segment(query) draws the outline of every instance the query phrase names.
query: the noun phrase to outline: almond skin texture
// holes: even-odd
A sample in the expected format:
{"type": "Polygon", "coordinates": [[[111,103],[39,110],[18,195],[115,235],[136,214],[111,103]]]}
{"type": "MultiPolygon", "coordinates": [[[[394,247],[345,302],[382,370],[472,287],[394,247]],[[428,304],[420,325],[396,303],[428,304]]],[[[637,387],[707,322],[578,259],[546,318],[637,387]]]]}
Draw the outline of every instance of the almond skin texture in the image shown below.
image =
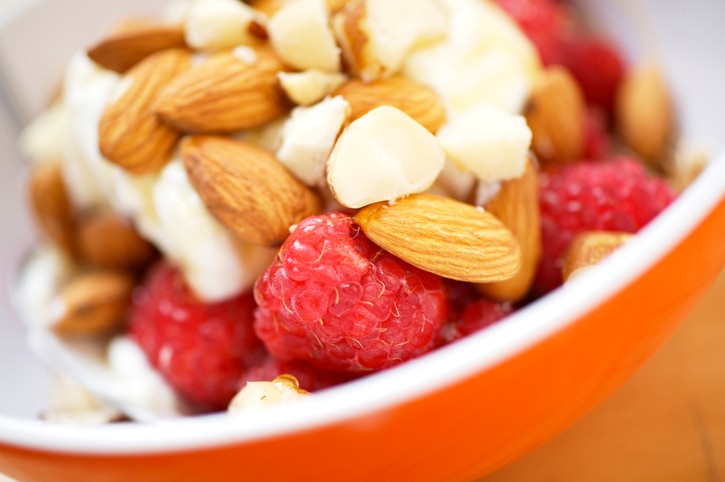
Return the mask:
{"type": "Polygon", "coordinates": [[[61,290],[50,311],[57,314],[51,325],[53,330],[60,334],[85,336],[107,334],[118,328],[124,320],[124,316],[131,302],[131,297],[136,283],[134,277],[123,272],[113,271],[95,271],[78,275],[73,279],[61,290]]]}
{"type": "Polygon", "coordinates": [[[543,165],[569,162],[580,158],[584,148],[585,120],[586,107],[583,93],[573,77],[565,68],[555,66],[542,71],[534,85],[529,102],[524,113],[533,135],[532,148],[543,165]]]}
{"type": "Polygon", "coordinates": [[[120,73],[124,73],[145,58],[157,52],[169,49],[186,47],[183,29],[178,26],[162,25],[138,24],[131,28],[126,28],[119,30],[98,42],[87,51],[88,58],[105,68],[120,73]]]}
{"type": "Polygon", "coordinates": [[[500,301],[519,301],[527,294],[534,278],[542,253],[539,204],[538,199],[538,173],[533,163],[529,158],[523,177],[502,183],[500,190],[494,198],[486,204],[486,210],[495,216],[506,226],[511,230],[519,244],[522,254],[522,264],[518,272],[510,279],[501,282],[478,284],[479,291],[488,297],[500,301]]]}
{"type": "Polygon", "coordinates": [[[563,259],[562,272],[563,280],[567,281],[582,271],[589,267],[594,266],[630,240],[634,235],[627,233],[599,231],[582,232],[574,238],[563,259]]]}
{"type": "Polygon", "coordinates": [[[143,174],[156,171],[167,162],[180,136],[178,132],[160,120],[152,110],[152,106],[159,92],[173,79],[190,68],[191,53],[184,49],[171,49],[155,54],[145,59],[128,71],[121,83],[121,87],[128,85],[118,98],[106,107],[99,124],[99,146],[102,153],[107,159],[134,174],[143,174]]]}
{"type": "Polygon", "coordinates": [[[319,213],[322,204],[316,194],[293,176],[273,155],[253,144],[224,137],[208,136],[192,136],[181,141],[180,153],[192,184],[210,212],[240,240],[250,243],[265,246],[280,245],[289,234],[290,227],[307,217],[319,213]]]}
{"type": "Polygon", "coordinates": [[[341,95],[347,100],[351,107],[350,122],[358,118],[375,108],[384,105],[395,107],[404,112],[422,125],[431,132],[435,134],[446,119],[445,109],[437,94],[428,87],[409,79],[402,77],[396,77],[388,79],[375,81],[368,83],[355,79],[348,81],[331,95],[341,95]]]}
{"type": "Polygon", "coordinates": [[[80,258],[96,267],[101,268],[125,270],[136,270],[145,267],[155,258],[156,252],[153,246],[139,235],[129,220],[110,210],[100,210],[83,214],[78,220],[78,247],[80,258]]]}
{"type": "Polygon", "coordinates": [[[164,89],[155,105],[155,111],[168,123],[179,130],[191,133],[229,132],[259,127],[287,112],[289,107],[282,90],[278,84],[277,73],[283,70],[283,65],[269,49],[252,49],[246,46],[234,51],[216,54],[206,61],[178,78],[164,89]]]}
{"type": "Polygon", "coordinates": [[[39,230],[46,237],[54,244],[68,254],[73,255],[76,250],[75,234],[76,224],[73,210],[63,178],[60,164],[49,163],[35,166],[31,172],[28,181],[27,188],[29,203],[39,230]]]}
{"type": "Polygon", "coordinates": [[[394,204],[378,203],[364,207],[354,217],[355,222],[360,225],[364,233],[376,244],[412,265],[447,278],[476,283],[507,280],[515,275],[521,265],[521,251],[512,232],[490,213],[467,204],[445,197],[426,194],[416,194],[397,200],[394,204]]]}

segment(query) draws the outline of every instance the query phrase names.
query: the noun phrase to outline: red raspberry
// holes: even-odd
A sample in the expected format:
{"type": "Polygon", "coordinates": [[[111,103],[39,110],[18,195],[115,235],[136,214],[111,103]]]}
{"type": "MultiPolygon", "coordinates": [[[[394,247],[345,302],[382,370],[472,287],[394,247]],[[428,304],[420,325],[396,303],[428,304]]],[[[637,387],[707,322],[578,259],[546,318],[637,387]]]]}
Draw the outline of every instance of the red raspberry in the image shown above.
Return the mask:
{"type": "Polygon", "coordinates": [[[479,298],[471,302],[460,312],[451,316],[452,319],[445,327],[442,334],[442,340],[444,344],[457,340],[489,326],[499,321],[508,315],[513,311],[513,307],[508,303],[499,303],[483,298],[479,298]]]}
{"type": "Polygon", "coordinates": [[[145,353],[149,361],[181,396],[203,411],[225,409],[231,399],[238,391],[246,366],[264,351],[253,329],[253,313],[255,305],[252,293],[246,293],[225,301],[214,303],[204,303],[197,299],[188,288],[178,270],[166,262],[161,262],[152,269],[143,285],[134,295],[129,328],[130,335],[145,353]]]}
{"type": "Polygon", "coordinates": [[[625,71],[624,63],[620,55],[613,46],[600,39],[585,35],[580,35],[566,42],[564,64],[570,71],[581,87],[588,104],[599,107],[610,119],[614,107],[615,97],[625,71]]]}
{"type": "Polygon", "coordinates": [[[440,277],[411,266],[373,244],[347,214],[333,212],[303,220],[282,246],[278,258],[257,281],[254,293],[259,306],[256,312],[256,331],[272,355],[286,361],[306,359],[322,370],[361,372],[383,369],[427,352],[433,347],[447,315],[447,297],[440,277]]]}
{"type": "Polygon", "coordinates": [[[586,161],[566,166],[556,171],[541,174],[539,196],[541,215],[543,254],[534,285],[536,294],[542,295],[561,285],[561,258],[575,235],[585,230],[608,230],[633,233],[639,230],[665,208],[676,196],[663,179],[650,177],[640,162],[632,157],[621,157],[603,161],[586,161]]]}
{"type": "Polygon", "coordinates": [[[536,47],[544,65],[562,64],[564,60],[563,54],[565,41],[569,34],[570,19],[568,13],[562,5],[552,0],[495,0],[497,4],[505,10],[519,25],[521,29],[536,47]]]}
{"type": "Polygon", "coordinates": [[[283,374],[290,374],[296,377],[301,388],[311,392],[334,386],[343,382],[348,381],[353,378],[349,374],[337,372],[323,371],[303,360],[286,361],[282,361],[268,354],[262,359],[247,370],[244,376],[244,381],[271,381],[276,377],[283,374]]]}
{"type": "Polygon", "coordinates": [[[599,160],[608,158],[612,153],[612,143],[611,138],[606,126],[606,121],[603,114],[600,109],[590,107],[587,110],[585,120],[585,138],[582,158],[590,160],[599,160]]]}

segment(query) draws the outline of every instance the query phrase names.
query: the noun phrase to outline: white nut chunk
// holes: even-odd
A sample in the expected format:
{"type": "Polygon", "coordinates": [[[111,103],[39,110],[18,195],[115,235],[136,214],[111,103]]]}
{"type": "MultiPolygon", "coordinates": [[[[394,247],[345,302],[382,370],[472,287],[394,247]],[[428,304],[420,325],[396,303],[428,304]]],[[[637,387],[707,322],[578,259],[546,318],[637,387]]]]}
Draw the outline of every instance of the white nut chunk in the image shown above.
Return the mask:
{"type": "Polygon", "coordinates": [[[443,125],[437,135],[448,157],[463,170],[472,173],[482,181],[493,182],[518,178],[523,174],[532,138],[532,134],[523,116],[509,113],[485,104],[473,109],[443,125]]]}
{"type": "Polygon", "coordinates": [[[277,152],[276,157],[300,180],[309,186],[324,185],[327,161],[338,134],[347,120],[350,112],[349,103],[341,96],[332,97],[310,107],[296,107],[282,129],[282,144],[277,152]]]}
{"type": "Polygon", "coordinates": [[[195,0],[185,12],[184,26],[185,30],[185,39],[188,45],[195,49],[205,51],[216,51],[234,47],[240,45],[247,45],[255,43],[257,39],[249,33],[249,27],[251,23],[260,19],[260,15],[253,9],[242,2],[234,0],[195,0]]]}
{"type": "Polygon", "coordinates": [[[324,71],[333,72],[340,70],[340,51],[329,25],[329,13],[327,5],[323,0],[297,0],[283,6],[269,21],[267,28],[271,44],[283,62],[299,70],[316,69],[324,71]]]}
{"type": "Polygon", "coordinates": [[[445,152],[435,137],[426,128],[398,109],[387,105],[376,108],[354,121],[343,131],[333,149],[327,164],[327,181],[336,199],[345,207],[358,208],[380,201],[393,201],[400,197],[425,191],[431,186],[442,169],[445,161],[445,152]]]}
{"type": "Polygon", "coordinates": [[[347,76],[338,72],[326,72],[315,69],[311,69],[300,72],[279,72],[278,77],[280,85],[289,99],[298,105],[308,106],[320,101],[333,91],[340,86],[347,80],[347,76]]]}
{"type": "Polygon", "coordinates": [[[232,400],[228,408],[228,412],[232,414],[237,414],[271,407],[294,402],[310,395],[307,391],[300,388],[297,379],[291,375],[281,375],[270,381],[247,382],[245,386],[232,400]]]}

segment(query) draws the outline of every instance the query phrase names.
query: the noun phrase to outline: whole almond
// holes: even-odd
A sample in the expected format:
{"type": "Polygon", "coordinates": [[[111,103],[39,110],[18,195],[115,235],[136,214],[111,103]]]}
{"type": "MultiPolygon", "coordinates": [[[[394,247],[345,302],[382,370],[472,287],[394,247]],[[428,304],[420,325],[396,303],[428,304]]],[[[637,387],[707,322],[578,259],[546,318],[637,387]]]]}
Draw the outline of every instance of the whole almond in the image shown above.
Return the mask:
{"type": "Polygon", "coordinates": [[[562,273],[563,280],[566,281],[570,279],[581,271],[598,263],[631,239],[634,235],[627,233],[603,231],[590,231],[578,234],[573,240],[563,258],[562,273]]]}
{"type": "Polygon", "coordinates": [[[642,158],[653,163],[659,162],[661,156],[665,152],[674,131],[674,118],[669,90],[659,69],[653,65],[646,65],[633,68],[626,73],[618,92],[615,108],[616,127],[624,143],[642,158]]]}
{"type": "Polygon", "coordinates": [[[385,105],[396,107],[407,114],[430,131],[435,134],[447,118],[445,109],[438,95],[430,88],[405,77],[395,77],[366,83],[358,79],[352,79],[344,84],[331,95],[342,95],[349,102],[351,109],[350,121],[357,119],[374,108],[385,105]]]}
{"type": "Polygon", "coordinates": [[[170,49],[151,55],[136,65],[125,74],[118,87],[119,91],[116,96],[106,108],[99,123],[99,146],[102,153],[107,159],[134,174],[142,174],[156,171],[167,162],[181,134],[160,120],[154,112],[152,106],[160,90],[177,76],[191,67],[191,53],[185,49],[170,49]]]}
{"type": "Polygon", "coordinates": [[[521,250],[512,232],[490,213],[467,204],[445,197],[426,194],[416,194],[397,200],[394,204],[378,203],[363,207],[353,218],[365,234],[376,244],[414,266],[447,278],[479,283],[505,280],[515,275],[521,265],[521,250]]]}
{"type": "Polygon", "coordinates": [[[490,298],[501,301],[519,301],[528,293],[534,278],[542,252],[539,203],[538,198],[538,174],[533,162],[529,159],[524,174],[520,178],[502,183],[500,190],[493,199],[486,204],[486,210],[495,216],[512,231],[521,248],[522,262],[520,269],[511,279],[492,283],[479,284],[478,288],[482,293],[490,298]]]}
{"type": "Polygon", "coordinates": [[[178,26],[134,22],[133,27],[119,29],[88,49],[87,54],[94,62],[107,69],[120,73],[124,73],[139,62],[149,56],[162,50],[186,47],[183,28],[178,26]]]}
{"type": "Polygon", "coordinates": [[[155,111],[169,124],[182,131],[194,133],[224,132],[248,129],[259,127],[287,112],[288,106],[277,79],[277,73],[283,70],[283,65],[269,49],[253,49],[249,47],[240,47],[231,52],[217,54],[178,78],[163,90],[155,105],[155,111]]]}
{"type": "Polygon", "coordinates": [[[95,271],[77,275],[65,286],[61,290],[49,307],[51,328],[58,333],[65,335],[101,335],[111,332],[120,327],[131,301],[132,292],[135,286],[135,279],[130,275],[123,272],[113,271],[95,271]]]}
{"type": "Polygon", "coordinates": [[[180,153],[192,184],[211,213],[242,241],[264,246],[280,244],[289,234],[290,227],[305,218],[318,213],[321,208],[319,197],[297,179],[269,152],[253,144],[225,137],[199,135],[187,138],[181,141],[180,153]]]}
{"type": "Polygon", "coordinates": [[[569,71],[562,67],[554,66],[542,71],[534,84],[529,101],[524,112],[528,124],[533,134],[532,148],[542,164],[563,163],[578,159],[582,153],[584,146],[586,105],[581,89],[569,71]]]}
{"type": "Polygon", "coordinates": [[[30,207],[39,230],[54,244],[67,253],[72,255],[76,250],[75,236],[76,232],[76,223],[74,213],[63,177],[60,163],[49,163],[35,165],[30,173],[27,186],[30,207]]]}
{"type": "Polygon", "coordinates": [[[80,216],[78,222],[78,247],[80,258],[96,267],[101,268],[125,270],[134,270],[145,267],[154,259],[156,252],[153,246],[149,242],[142,238],[128,219],[111,210],[94,210],[80,216]]]}

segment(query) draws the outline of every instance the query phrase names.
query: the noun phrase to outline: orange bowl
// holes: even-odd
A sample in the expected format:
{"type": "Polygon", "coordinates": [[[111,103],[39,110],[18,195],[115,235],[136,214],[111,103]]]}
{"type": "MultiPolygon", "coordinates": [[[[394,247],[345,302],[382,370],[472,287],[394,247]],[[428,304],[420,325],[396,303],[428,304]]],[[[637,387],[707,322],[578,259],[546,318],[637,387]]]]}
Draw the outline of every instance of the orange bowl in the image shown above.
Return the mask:
{"type": "MultiPolygon", "coordinates": [[[[725,5],[705,1],[688,3],[688,23],[680,22],[677,2],[600,2],[582,1],[591,17],[609,31],[631,57],[643,54],[638,45],[656,48],[676,95],[683,135],[708,145],[716,154],[706,169],[683,194],[628,245],[561,288],[508,317],[505,321],[401,366],[320,393],[310,399],[236,419],[220,414],[149,423],[125,423],[83,428],[49,425],[32,417],[42,404],[49,377],[24,349],[24,332],[13,314],[8,295],[3,293],[0,337],[0,472],[22,481],[73,481],[91,478],[98,481],[247,480],[473,480],[499,468],[564,430],[619,387],[677,328],[725,264],[725,140],[718,114],[725,111],[725,93],[718,84],[725,71],[715,60],[725,36],[716,19],[725,18],[725,5]]],[[[17,232],[3,232],[2,275],[10,277],[29,239],[21,203],[13,199],[1,214],[6,225],[19,225],[17,232]]],[[[11,147],[3,145],[2,182],[8,191],[21,171],[22,163],[10,161],[11,147]]],[[[33,13],[23,12],[14,18],[14,26],[33,19],[33,13]]],[[[7,41],[7,24],[0,41],[7,41]]],[[[13,134],[9,123],[3,136],[13,134]]]]}

